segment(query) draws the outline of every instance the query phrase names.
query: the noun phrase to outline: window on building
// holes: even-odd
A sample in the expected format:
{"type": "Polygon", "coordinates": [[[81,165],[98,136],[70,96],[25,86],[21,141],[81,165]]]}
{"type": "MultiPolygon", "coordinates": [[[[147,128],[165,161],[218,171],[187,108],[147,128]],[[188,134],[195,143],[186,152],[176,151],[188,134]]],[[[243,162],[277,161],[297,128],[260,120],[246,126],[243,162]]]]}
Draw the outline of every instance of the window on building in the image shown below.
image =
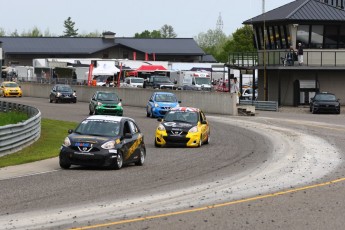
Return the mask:
{"type": "Polygon", "coordinates": [[[336,25],[327,25],[325,26],[324,37],[324,48],[327,49],[334,49],[338,48],[338,28],[340,28],[336,25]]]}
{"type": "Polygon", "coordinates": [[[264,44],[263,31],[263,27],[257,27],[257,35],[259,39],[258,40],[259,49],[262,50],[264,48],[264,44]]]}
{"type": "Polygon", "coordinates": [[[282,42],[281,33],[280,31],[279,26],[275,26],[274,29],[275,33],[276,47],[277,49],[281,49],[282,47],[282,42]]]}
{"type": "Polygon", "coordinates": [[[287,49],[289,46],[289,42],[287,36],[288,36],[286,32],[287,32],[286,30],[286,26],[282,25],[280,27],[281,39],[282,45],[282,49],[287,49]]]}
{"type": "Polygon", "coordinates": [[[273,26],[269,26],[268,29],[268,35],[269,45],[269,49],[276,49],[275,35],[273,26]]]}
{"type": "Polygon", "coordinates": [[[129,54],[126,52],[124,52],[123,55],[123,59],[129,59],[129,54]]]}
{"type": "Polygon", "coordinates": [[[305,46],[303,47],[309,47],[309,38],[310,26],[308,25],[300,25],[299,27],[298,25],[297,36],[297,44],[300,43],[301,43],[305,46]]]}
{"type": "Polygon", "coordinates": [[[310,43],[309,47],[312,48],[323,48],[323,38],[324,26],[322,25],[313,25],[311,28],[311,36],[310,43]]]}

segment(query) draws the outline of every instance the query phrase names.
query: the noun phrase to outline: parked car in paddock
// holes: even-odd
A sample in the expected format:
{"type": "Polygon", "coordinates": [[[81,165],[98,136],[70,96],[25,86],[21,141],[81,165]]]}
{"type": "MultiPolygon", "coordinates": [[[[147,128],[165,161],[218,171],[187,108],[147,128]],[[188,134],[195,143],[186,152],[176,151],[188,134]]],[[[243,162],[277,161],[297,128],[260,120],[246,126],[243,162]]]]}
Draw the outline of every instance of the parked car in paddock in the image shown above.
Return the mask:
{"type": "Polygon", "coordinates": [[[160,122],[156,130],[155,139],[155,147],[171,146],[194,147],[199,147],[203,144],[208,144],[210,140],[210,130],[209,123],[206,118],[205,114],[198,108],[186,107],[181,107],[177,108],[174,108],[166,113],[163,119],[158,119],[160,122]]]}
{"type": "Polygon", "coordinates": [[[122,116],[123,114],[122,99],[120,99],[118,95],[114,92],[106,91],[98,91],[96,92],[95,92],[91,99],[89,103],[89,115],[111,115],[122,116]]]}
{"type": "Polygon", "coordinates": [[[22,97],[22,90],[20,86],[15,82],[11,81],[5,81],[1,83],[0,88],[0,96],[5,97],[22,97]]]}
{"type": "Polygon", "coordinates": [[[51,104],[54,100],[55,103],[64,102],[75,103],[77,102],[77,98],[76,91],[74,91],[70,85],[64,84],[57,84],[52,87],[49,97],[49,101],[51,104]]]}
{"type": "Polygon", "coordinates": [[[154,92],[151,96],[146,106],[146,113],[147,117],[149,117],[156,118],[154,117],[162,118],[171,108],[178,107],[181,102],[182,101],[178,101],[176,95],[172,93],[168,92],[154,92]]]}
{"type": "Polygon", "coordinates": [[[339,99],[336,98],[335,94],[326,92],[319,92],[321,93],[316,93],[313,98],[310,99],[310,112],[314,113],[312,114],[319,113],[333,113],[340,114],[340,110],[341,110],[339,99]]]}
{"type": "MultiPolygon", "coordinates": [[[[251,88],[244,88],[243,87],[242,92],[240,99],[243,100],[252,100],[253,98],[253,89],[251,88]]],[[[255,92],[254,96],[255,94],[254,100],[256,100],[258,95],[258,92],[256,88],[254,91],[255,92]]]]}
{"type": "Polygon", "coordinates": [[[121,87],[143,88],[144,80],[144,78],[136,77],[126,77],[124,81],[121,85],[121,87]]]}
{"type": "Polygon", "coordinates": [[[59,156],[59,163],[62,169],[69,169],[71,165],[108,167],[116,169],[120,169],[125,164],[133,163],[140,166],[143,165],[146,157],[146,148],[144,142],[144,137],[137,124],[132,118],[115,116],[99,115],[94,115],[85,119],[79,124],[75,130],[68,130],[69,135],[65,139],[63,144],[62,144],[59,156]]]}

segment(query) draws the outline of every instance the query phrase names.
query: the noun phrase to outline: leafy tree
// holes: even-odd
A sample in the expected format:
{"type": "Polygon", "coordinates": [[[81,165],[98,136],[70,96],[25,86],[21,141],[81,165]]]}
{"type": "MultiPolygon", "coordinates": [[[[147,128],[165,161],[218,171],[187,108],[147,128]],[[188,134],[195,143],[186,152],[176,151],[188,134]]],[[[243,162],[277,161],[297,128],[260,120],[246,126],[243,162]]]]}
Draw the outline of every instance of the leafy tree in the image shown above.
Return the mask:
{"type": "Polygon", "coordinates": [[[6,34],[5,30],[4,29],[0,27],[0,36],[5,36],[6,34]]]}
{"type": "Polygon", "coordinates": [[[255,48],[253,42],[253,37],[254,35],[251,26],[247,25],[244,26],[236,30],[237,31],[232,34],[232,39],[227,41],[225,45],[223,47],[223,51],[220,55],[219,57],[223,63],[228,61],[228,56],[230,52],[254,52],[255,48]]]}
{"type": "Polygon", "coordinates": [[[71,20],[71,17],[68,17],[67,20],[64,21],[64,25],[65,29],[64,34],[65,37],[73,37],[78,35],[78,29],[76,29],[74,28],[75,24],[76,23],[71,20]]]}
{"type": "Polygon", "coordinates": [[[11,36],[16,37],[20,37],[19,36],[17,29],[15,29],[16,30],[9,35],[11,36]]]}
{"type": "Polygon", "coordinates": [[[217,29],[213,30],[209,29],[206,33],[199,33],[199,34],[195,39],[199,46],[199,47],[203,49],[205,53],[209,54],[216,58],[219,62],[220,60],[219,59],[223,51],[223,47],[229,39],[221,29],[217,29]]]}
{"type": "Polygon", "coordinates": [[[39,29],[35,26],[32,30],[30,30],[27,32],[23,31],[21,34],[21,36],[26,37],[41,37],[43,36],[39,29]]]}
{"type": "Polygon", "coordinates": [[[87,33],[79,34],[79,37],[100,37],[103,35],[99,32],[97,31],[99,30],[95,30],[94,32],[87,33]]]}
{"type": "Polygon", "coordinates": [[[170,25],[169,25],[166,24],[162,26],[160,30],[160,32],[162,36],[162,38],[176,38],[177,36],[177,35],[174,31],[173,27],[170,25]]]}
{"type": "Polygon", "coordinates": [[[137,38],[160,38],[162,37],[160,31],[156,30],[154,30],[151,32],[147,30],[146,30],[141,33],[135,33],[134,37],[137,38]]]}
{"type": "Polygon", "coordinates": [[[44,32],[44,37],[51,37],[52,35],[49,30],[48,27],[44,32]]]}

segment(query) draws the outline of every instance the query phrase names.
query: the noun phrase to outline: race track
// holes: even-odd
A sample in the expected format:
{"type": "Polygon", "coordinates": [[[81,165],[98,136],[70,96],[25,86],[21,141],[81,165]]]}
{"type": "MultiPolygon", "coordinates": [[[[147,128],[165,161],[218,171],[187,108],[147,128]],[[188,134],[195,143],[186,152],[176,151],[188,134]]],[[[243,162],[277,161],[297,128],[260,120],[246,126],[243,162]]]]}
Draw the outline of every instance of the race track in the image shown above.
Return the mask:
{"type": "MultiPolygon", "coordinates": [[[[92,229],[234,229],[242,228],[253,229],[316,229],[339,229],[345,222],[340,211],[345,207],[343,189],[345,173],[344,166],[344,115],[312,115],[305,111],[294,113],[288,112],[260,112],[254,117],[223,117],[212,114],[206,114],[211,124],[211,143],[200,148],[155,148],[153,144],[155,127],[159,124],[156,119],[147,118],[144,108],[128,107],[124,106],[124,115],[135,119],[143,132],[147,149],[147,158],[144,167],[128,166],[118,171],[112,170],[74,167],[70,170],[60,170],[57,158],[28,165],[0,169],[0,229],[57,229],[80,228],[88,226],[92,229]]],[[[0,100],[12,101],[37,107],[45,118],[61,120],[79,121],[88,115],[88,104],[80,102],[76,104],[49,104],[48,99],[24,97],[0,100]]]]}

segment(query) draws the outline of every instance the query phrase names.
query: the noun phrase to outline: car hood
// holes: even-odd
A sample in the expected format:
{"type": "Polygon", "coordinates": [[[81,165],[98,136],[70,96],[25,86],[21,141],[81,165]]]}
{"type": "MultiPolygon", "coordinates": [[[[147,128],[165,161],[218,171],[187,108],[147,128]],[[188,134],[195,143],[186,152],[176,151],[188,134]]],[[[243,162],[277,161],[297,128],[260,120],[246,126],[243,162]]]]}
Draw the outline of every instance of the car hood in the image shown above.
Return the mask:
{"type": "Polygon", "coordinates": [[[193,127],[197,125],[195,124],[194,124],[183,122],[173,121],[175,122],[162,122],[162,125],[165,127],[166,131],[182,131],[187,132],[193,127]]]}
{"type": "Polygon", "coordinates": [[[337,101],[331,101],[323,100],[319,100],[321,101],[316,101],[313,103],[324,104],[337,105],[341,103],[337,101]]]}
{"type": "Polygon", "coordinates": [[[68,136],[72,144],[75,143],[88,143],[96,145],[99,145],[111,140],[114,140],[120,137],[111,137],[99,136],[85,135],[74,133],[68,136]]]}
{"type": "Polygon", "coordinates": [[[113,104],[117,105],[121,102],[118,101],[110,100],[99,100],[98,102],[102,103],[103,104],[108,104],[115,105],[113,104]]]}
{"type": "Polygon", "coordinates": [[[19,87],[5,87],[4,90],[8,91],[12,91],[10,90],[15,91],[21,91],[21,88],[19,87]]]}
{"type": "Polygon", "coordinates": [[[163,86],[167,85],[172,86],[174,85],[174,83],[166,82],[157,82],[154,84],[159,85],[165,85],[163,86]]]}

